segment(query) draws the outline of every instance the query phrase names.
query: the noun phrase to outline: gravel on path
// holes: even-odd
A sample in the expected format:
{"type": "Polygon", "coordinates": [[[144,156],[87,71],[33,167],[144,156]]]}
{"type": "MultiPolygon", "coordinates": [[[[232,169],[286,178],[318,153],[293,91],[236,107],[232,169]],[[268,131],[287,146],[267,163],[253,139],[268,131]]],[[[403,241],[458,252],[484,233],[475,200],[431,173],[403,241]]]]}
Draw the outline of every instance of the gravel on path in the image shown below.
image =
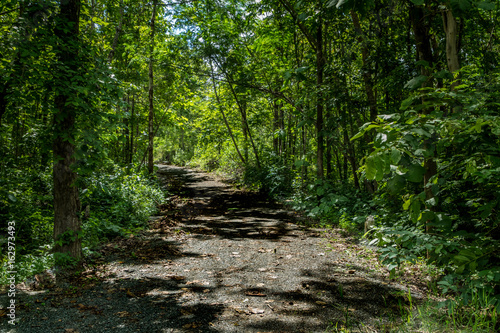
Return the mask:
{"type": "MultiPolygon", "coordinates": [[[[353,332],[379,332],[400,316],[401,309],[410,305],[407,296],[410,287],[413,299],[424,298],[423,293],[416,286],[393,283],[373,267],[373,259],[361,248],[332,236],[331,231],[307,228],[296,223],[296,214],[258,194],[236,190],[207,173],[168,165],[159,165],[158,173],[170,192],[178,193],[160,207],[160,216],[152,217],[151,228],[134,236],[117,240],[101,248],[102,259],[97,259],[97,265],[72,284],[40,290],[17,290],[16,326],[9,325],[6,317],[0,317],[0,332],[28,332],[32,333],[63,332],[222,332],[334,332],[335,328],[348,327],[353,332]]],[[[9,300],[5,294],[0,296],[1,307],[9,300]]]]}

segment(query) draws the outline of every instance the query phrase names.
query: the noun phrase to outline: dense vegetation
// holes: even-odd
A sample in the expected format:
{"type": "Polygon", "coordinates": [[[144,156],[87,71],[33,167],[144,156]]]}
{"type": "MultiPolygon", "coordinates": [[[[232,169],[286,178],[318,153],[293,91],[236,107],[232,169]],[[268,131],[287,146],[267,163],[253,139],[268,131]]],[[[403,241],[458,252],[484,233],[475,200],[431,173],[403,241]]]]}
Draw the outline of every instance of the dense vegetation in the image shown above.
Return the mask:
{"type": "MultiPolygon", "coordinates": [[[[456,304],[465,306],[480,298],[482,312],[500,309],[500,82],[498,24],[500,20],[499,2],[492,0],[359,0],[160,1],[144,2],[125,0],[8,1],[0,3],[1,32],[0,49],[0,228],[8,230],[7,221],[15,221],[17,254],[24,276],[47,266],[52,248],[66,261],[81,258],[81,248],[90,249],[102,239],[116,237],[143,225],[163,195],[151,175],[154,160],[193,165],[224,172],[250,188],[261,190],[276,199],[293,199],[294,208],[302,210],[325,226],[339,225],[350,232],[360,234],[369,221],[367,240],[380,248],[381,259],[395,275],[404,262],[424,262],[435,270],[441,291],[456,296],[456,304]]],[[[5,263],[7,236],[0,236],[1,254],[5,263]]]]}

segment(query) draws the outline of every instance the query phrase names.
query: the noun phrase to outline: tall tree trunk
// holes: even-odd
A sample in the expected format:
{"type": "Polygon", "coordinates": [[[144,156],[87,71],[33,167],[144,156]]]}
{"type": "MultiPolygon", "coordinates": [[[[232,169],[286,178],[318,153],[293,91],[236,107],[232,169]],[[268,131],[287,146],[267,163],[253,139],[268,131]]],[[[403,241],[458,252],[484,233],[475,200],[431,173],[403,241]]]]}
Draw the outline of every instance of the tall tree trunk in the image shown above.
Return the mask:
{"type": "Polygon", "coordinates": [[[246,128],[250,141],[256,160],[257,166],[260,170],[261,166],[259,157],[258,152],[254,143],[248,123],[246,120],[246,117],[245,112],[242,107],[240,103],[236,93],[233,88],[232,83],[229,83],[229,86],[232,93],[234,97],[239,110],[242,116],[242,119],[246,128]]]}
{"type": "Polygon", "coordinates": [[[370,70],[370,64],[368,63],[369,53],[369,49],[368,42],[362,29],[357,13],[351,10],[350,14],[356,31],[358,34],[358,40],[361,44],[361,50],[363,65],[363,78],[365,89],[365,91],[369,105],[370,111],[370,121],[374,122],[377,118],[378,115],[376,98],[373,87],[374,86],[373,81],[372,74],[370,70]]]}
{"type": "MultiPolygon", "coordinates": [[[[451,9],[447,9],[442,12],[443,25],[445,33],[446,39],[446,55],[448,68],[450,72],[454,75],[460,70],[459,55],[459,43],[458,28],[456,20],[452,13],[451,9]]],[[[456,86],[460,85],[460,81],[457,76],[451,86],[451,89],[454,90],[456,86]]]]}
{"type": "MultiPolygon", "coordinates": [[[[423,7],[411,5],[410,10],[410,17],[415,38],[417,51],[419,60],[427,61],[429,67],[432,67],[434,60],[431,45],[431,39],[429,33],[429,29],[426,23],[423,7]]],[[[430,180],[437,172],[437,165],[433,156],[424,158],[424,167],[426,171],[424,175],[424,191],[426,195],[426,200],[433,199],[434,195],[429,184],[430,180]]],[[[422,75],[430,76],[430,72],[428,68],[424,66],[421,66],[421,71],[422,75]]],[[[432,142],[428,139],[424,143],[424,149],[430,150],[432,146],[432,142]]],[[[430,221],[426,221],[426,231],[430,232],[432,226],[429,225],[430,221]]],[[[423,84],[423,86],[427,86],[431,83],[429,82],[423,84]]],[[[431,111],[424,109],[423,112],[427,113],[431,111]]],[[[434,209],[433,207],[429,207],[429,209],[434,209]]]]}
{"type": "MultiPolygon", "coordinates": [[[[324,145],[323,130],[323,99],[322,95],[323,75],[325,61],[323,49],[323,20],[321,14],[319,16],[315,33],[310,31],[300,18],[294,6],[287,0],[279,0],[283,6],[294,19],[299,28],[316,54],[316,77],[317,89],[316,112],[316,123],[317,145],[317,175],[318,179],[323,179],[324,175],[323,166],[324,145]]],[[[319,12],[322,10],[320,1],[318,2],[319,12]]]]}
{"type": "Polygon", "coordinates": [[[320,15],[319,23],[316,34],[316,54],[317,80],[316,84],[317,84],[316,121],[317,145],[317,176],[319,180],[324,178],[323,162],[324,148],[323,121],[323,98],[322,94],[323,76],[325,61],[323,53],[323,40],[322,27],[323,23],[320,15]]]}
{"type": "Polygon", "coordinates": [[[237,144],[225,114],[218,94],[217,91],[215,80],[215,76],[213,72],[213,67],[212,69],[212,77],[214,93],[216,97],[217,102],[227,129],[230,136],[232,140],[233,144],[242,163],[244,166],[246,163],[246,161],[240,151],[237,144]]]}
{"type": "Polygon", "coordinates": [[[277,135],[279,127],[279,105],[275,100],[273,103],[273,149],[275,153],[279,155],[279,136],[277,135]]]}
{"type": "Polygon", "coordinates": [[[134,126],[135,118],[134,120],[135,106],[135,95],[133,95],[132,98],[131,112],[130,129],[130,135],[129,154],[129,158],[128,163],[131,164],[133,160],[134,148],[134,126]]]}
{"type": "MultiPolygon", "coordinates": [[[[116,48],[118,44],[118,40],[121,32],[122,30],[123,17],[124,9],[124,5],[123,0],[120,0],[120,16],[118,26],[116,27],[115,34],[111,48],[111,49],[108,55],[108,64],[109,62],[110,64],[113,59],[116,48]]],[[[155,1],[154,6],[157,5],[155,1]]]]}
{"type": "Polygon", "coordinates": [[[154,96],[154,88],[153,86],[154,82],[153,67],[154,47],[155,27],[155,23],[157,4],[158,0],[153,0],[153,11],[150,24],[151,32],[149,66],[149,104],[148,127],[148,135],[149,139],[148,150],[148,171],[151,175],[154,172],[153,154],[154,127],[153,129],[154,112],[153,102],[154,96]]]}
{"type": "Polygon", "coordinates": [[[241,117],[242,115],[242,130],[244,142],[243,144],[243,148],[245,160],[249,161],[248,160],[248,133],[246,123],[247,125],[247,123],[246,100],[245,102],[245,100],[241,102],[242,104],[241,117]]]}
{"type": "MultiPolygon", "coordinates": [[[[130,140],[129,142],[130,137],[130,133],[131,119],[129,115],[125,120],[125,126],[124,130],[125,134],[124,151],[124,163],[127,164],[129,160],[130,146],[130,140]]],[[[127,114],[129,113],[130,107],[130,97],[128,94],[126,99],[127,105],[127,114]]]]}
{"type": "MultiPolygon", "coordinates": [[[[307,135],[305,126],[302,126],[301,131],[301,136],[302,134],[301,140],[302,152],[302,159],[304,162],[306,158],[307,148],[307,135]]],[[[305,187],[305,185],[307,178],[307,165],[304,163],[302,163],[301,170],[302,187],[305,187]]]]}
{"type": "Polygon", "coordinates": [[[67,88],[66,84],[73,81],[79,70],[78,55],[80,0],[67,0],[61,2],[60,11],[56,18],[55,34],[58,40],[58,50],[59,64],[57,68],[57,76],[60,81],[55,86],[56,92],[55,103],[56,113],[53,119],[55,138],[53,142],[53,152],[54,158],[53,175],[54,207],[54,235],[55,243],[54,252],[67,254],[79,262],[82,254],[80,234],[81,228],[78,212],[80,208],[78,190],[76,186],[77,173],[71,168],[75,161],[74,155],[75,147],[74,143],[75,135],[75,121],[77,109],[72,103],[66,103],[74,97],[73,90],[67,88]]]}

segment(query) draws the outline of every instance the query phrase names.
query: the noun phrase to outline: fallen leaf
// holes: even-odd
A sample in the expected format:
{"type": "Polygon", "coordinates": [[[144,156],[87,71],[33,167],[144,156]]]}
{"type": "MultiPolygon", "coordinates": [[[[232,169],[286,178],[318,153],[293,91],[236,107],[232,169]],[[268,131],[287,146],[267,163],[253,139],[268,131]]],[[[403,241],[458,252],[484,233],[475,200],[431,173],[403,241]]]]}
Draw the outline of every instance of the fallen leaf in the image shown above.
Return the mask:
{"type": "Polygon", "coordinates": [[[264,297],[267,295],[265,294],[264,294],[258,291],[248,291],[245,293],[247,296],[264,297]]]}
{"type": "Polygon", "coordinates": [[[123,311],[115,313],[117,315],[119,315],[117,316],[124,318],[122,317],[131,316],[129,315],[131,314],[126,311],[123,311]]]}
{"type": "Polygon", "coordinates": [[[186,324],[181,327],[185,328],[197,328],[198,326],[198,324],[194,323],[188,323],[190,324],[186,324]]]}
{"type": "Polygon", "coordinates": [[[254,314],[261,314],[265,312],[265,310],[256,308],[249,308],[249,313],[254,314]]]}
{"type": "Polygon", "coordinates": [[[316,304],[321,305],[326,305],[329,304],[323,301],[316,301],[316,304]]]}
{"type": "Polygon", "coordinates": [[[180,311],[183,316],[191,315],[192,313],[187,310],[183,309],[180,310],[180,311]]]}

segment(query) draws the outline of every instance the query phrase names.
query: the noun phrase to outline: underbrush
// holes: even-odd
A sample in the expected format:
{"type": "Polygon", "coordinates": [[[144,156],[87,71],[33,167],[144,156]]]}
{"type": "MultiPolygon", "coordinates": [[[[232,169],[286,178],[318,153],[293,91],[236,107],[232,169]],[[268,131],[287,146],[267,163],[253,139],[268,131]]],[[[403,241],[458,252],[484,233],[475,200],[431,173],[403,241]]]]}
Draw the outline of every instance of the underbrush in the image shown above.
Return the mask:
{"type": "Polygon", "coordinates": [[[296,191],[293,197],[293,208],[316,220],[320,227],[339,227],[347,234],[354,236],[367,245],[377,246],[380,261],[391,272],[390,277],[397,279],[400,274],[405,274],[402,268],[407,265],[417,265],[421,271],[434,267],[433,271],[437,272],[428,283],[428,289],[436,295],[447,297],[447,300],[433,305],[439,307],[440,311],[430,312],[431,305],[416,309],[417,313],[405,326],[408,332],[414,332],[419,324],[431,327],[428,332],[438,329],[447,332],[493,332],[499,328],[498,313],[500,306],[500,271],[498,264],[497,241],[486,234],[468,232],[456,230],[449,234],[431,233],[426,232],[424,223],[415,225],[411,221],[411,210],[402,210],[398,200],[387,193],[382,191],[371,197],[365,193],[354,189],[346,183],[326,181],[310,184],[302,191],[296,191]]]}
{"type": "Polygon", "coordinates": [[[136,229],[144,226],[150,216],[155,213],[157,205],[164,199],[164,195],[155,179],[151,179],[146,173],[138,174],[130,174],[126,168],[114,167],[111,172],[103,174],[96,173],[85,179],[85,188],[81,191],[83,239],[84,246],[91,247],[98,245],[102,241],[118,236],[122,236],[136,229]]]}
{"type": "MultiPolygon", "coordinates": [[[[80,195],[81,207],[80,216],[82,223],[82,245],[85,252],[108,240],[117,236],[122,236],[146,226],[149,216],[155,213],[157,204],[163,200],[164,196],[156,179],[150,178],[146,173],[132,174],[128,168],[111,165],[105,169],[80,178],[80,195]]],[[[53,266],[54,260],[51,250],[53,246],[53,210],[52,179],[50,169],[24,174],[11,172],[10,178],[1,175],[3,191],[0,196],[0,216],[2,230],[7,230],[7,223],[12,221],[15,228],[15,265],[17,272],[16,280],[18,283],[53,266]],[[8,184],[16,184],[15,190],[8,184]]],[[[0,285],[7,284],[8,260],[8,247],[7,234],[0,236],[0,285]]]]}

